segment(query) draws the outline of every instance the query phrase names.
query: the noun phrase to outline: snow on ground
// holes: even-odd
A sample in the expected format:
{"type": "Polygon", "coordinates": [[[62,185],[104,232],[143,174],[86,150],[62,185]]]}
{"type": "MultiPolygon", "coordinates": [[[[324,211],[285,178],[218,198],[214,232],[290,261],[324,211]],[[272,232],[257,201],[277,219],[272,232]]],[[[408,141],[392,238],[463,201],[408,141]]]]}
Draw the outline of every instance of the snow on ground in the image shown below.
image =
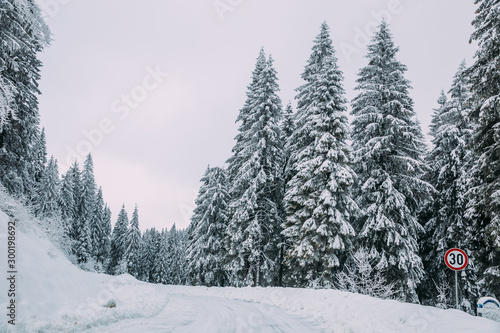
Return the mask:
{"type": "MultiPolygon", "coordinates": [[[[471,332],[500,333],[500,324],[483,318],[474,317],[456,310],[442,310],[430,307],[380,300],[360,295],[331,290],[316,290],[285,288],[214,288],[154,285],[137,281],[129,275],[113,276],[85,272],[72,265],[63,254],[34,228],[17,229],[17,318],[15,328],[7,324],[6,316],[8,300],[6,294],[8,287],[4,278],[0,280],[0,307],[4,313],[0,316],[0,332],[233,332],[385,332],[471,332]]],[[[7,216],[0,212],[0,251],[6,253],[6,236],[7,216]]],[[[6,273],[6,255],[1,255],[0,268],[6,273]]]]}

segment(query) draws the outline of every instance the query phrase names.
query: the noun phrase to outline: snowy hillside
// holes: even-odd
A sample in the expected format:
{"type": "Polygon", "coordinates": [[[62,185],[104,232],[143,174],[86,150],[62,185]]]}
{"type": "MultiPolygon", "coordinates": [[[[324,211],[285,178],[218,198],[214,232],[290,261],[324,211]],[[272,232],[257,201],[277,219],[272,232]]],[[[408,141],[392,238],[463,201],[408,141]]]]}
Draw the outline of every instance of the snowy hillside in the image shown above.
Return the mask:
{"type": "MultiPolygon", "coordinates": [[[[500,332],[500,324],[489,320],[470,316],[462,312],[380,300],[364,296],[331,290],[319,290],[271,288],[211,288],[153,285],[137,281],[128,274],[116,277],[84,272],[74,266],[46,239],[35,231],[17,230],[18,290],[16,301],[18,305],[16,327],[7,324],[4,315],[0,327],[0,332],[134,332],[140,327],[142,332],[226,332],[250,331],[267,332],[438,332],[500,332]]],[[[0,212],[0,238],[3,252],[5,249],[8,217],[0,212]]],[[[0,307],[5,309],[8,303],[3,291],[0,300],[0,307]]],[[[4,292],[7,288],[3,278],[1,287],[4,292]]],[[[8,271],[2,259],[3,272],[8,271]]]]}

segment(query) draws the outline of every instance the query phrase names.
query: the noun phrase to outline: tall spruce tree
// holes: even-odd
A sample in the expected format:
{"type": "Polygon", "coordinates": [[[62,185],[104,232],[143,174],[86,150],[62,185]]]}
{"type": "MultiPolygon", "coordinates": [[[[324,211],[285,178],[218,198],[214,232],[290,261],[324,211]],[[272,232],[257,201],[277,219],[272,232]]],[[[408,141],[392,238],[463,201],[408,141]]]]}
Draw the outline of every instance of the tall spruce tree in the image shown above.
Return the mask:
{"type": "Polygon", "coordinates": [[[290,274],[288,283],[297,286],[316,286],[329,287],[333,286],[334,274],[340,267],[351,245],[354,231],[350,223],[351,215],[356,209],[356,203],[351,199],[350,189],[354,181],[355,174],[351,168],[351,151],[347,142],[349,134],[346,103],[342,84],[343,76],[338,67],[327,24],[323,23],[319,34],[314,43],[313,51],[302,76],[306,83],[298,89],[298,108],[296,116],[296,128],[290,138],[288,145],[291,155],[288,171],[291,178],[287,183],[285,197],[286,221],[283,225],[283,233],[288,245],[286,261],[290,274]]]}
{"type": "Polygon", "coordinates": [[[36,148],[40,140],[39,116],[37,95],[39,94],[38,86],[39,74],[41,63],[37,58],[37,53],[42,51],[49,41],[49,31],[34,0],[7,0],[0,3],[0,57],[0,103],[0,181],[11,194],[25,197],[27,201],[33,199],[35,187],[35,176],[41,171],[38,164],[36,148]]]}
{"type": "Polygon", "coordinates": [[[103,241],[104,246],[103,249],[104,267],[106,270],[109,265],[111,245],[112,229],[111,223],[112,215],[111,211],[107,204],[106,203],[104,208],[103,223],[103,233],[105,237],[103,241]]]}
{"type": "Polygon", "coordinates": [[[399,290],[398,297],[417,303],[416,289],[424,274],[422,261],[419,255],[418,238],[423,229],[417,220],[418,209],[433,192],[432,186],[421,179],[426,169],[423,158],[425,152],[421,129],[415,118],[412,99],[409,95],[410,83],[403,75],[408,68],[396,59],[397,48],[394,43],[386,22],[383,21],[368,47],[368,65],[360,70],[356,89],[359,93],[352,102],[353,128],[353,147],[355,151],[355,170],[359,177],[356,202],[365,211],[356,224],[358,249],[369,254],[369,261],[373,264],[373,274],[380,273],[399,290]]]}
{"type": "Polygon", "coordinates": [[[476,220],[476,230],[484,230],[483,235],[476,242],[475,251],[478,255],[478,262],[482,288],[484,292],[500,297],[500,0],[475,0],[478,7],[475,18],[472,23],[475,29],[470,41],[475,41],[480,45],[475,55],[475,63],[468,69],[467,74],[470,78],[473,106],[471,118],[477,125],[472,142],[472,148],[475,154],[475,161],[472,171],[474,178],[473,186],[471,190],[468,215],[476,220]]]}
{"type": "Polygon", "coordinates": [[[283,147],[279,125],[282,109],[281,101],[277,94],[279,90],[271,56],[262,66],[262,50],[254,72],[256,81],[249,86],[248,99],[238,118],[241,122],[232,157],[228,162],[231,182],[230,194],[231,198],[230,206],[231,218],[228,229],[229,241],[229,249],[227,269],[230,273],[233,285],[273,285],[277,283],[279,254],[278,245],[281,219],[279,214],[282,197],[281,177],[283,161],[283,147]]]}
{"type": "Polygon", "coordinates": [[[201,181],[202,183],[198,196],[195,201],[196,207],[193,214],[189,231],[189,243],[187,249],[187,258],[190,281],[194,285],[217,286],[224,286],[228,283],[224,265],[227,251],[225,241],[228,221],[227,208],[229,198],[226,175],[224,169],[217,167],[212,168],[208,167],[201,181]]]}
{"type": "Polygon", "coordinates": [[[157,254],[156,239],[158,236],[158,232],[154,228],[146,230],[142,235],[142,238],[140,252],[140,274],[139,279],[146,282],[153,282],[153,270],[155,262],[155,258],[157,258],[157,254]]]}
{"type": "Polygon", "coordinates": [[[92,246],[92,257],[95,262],[97,271],[101,271],[104,269],[106,260],[107,254],[106,248],[109,237],[109,233],[107,231],[106,222],[107,224],[106,217],[105,206],[103,197],[102,188],[99,188],[94,206],[94,209],[90,218],[90,231],[92,246]]]}
{"type": "Polygon", "coordinates": [[[47,163],[47,156],[46,145],[45,130],[43,127],[40,136],[35,143],[33,150],[35,155],[34,158],[33,165],[34,177],[35,183],[39,183],[41,179],[47,163]]]}
{"type": "Polygon", "coordinates": [[[283,142],[287,142],[289,138],[292,134],[295,128],[294,118],[294,114],[292,106],[290,102],[289,102],[286,107],[284,111],[283,116],[281,123],[281,130],[283,137],[283,142]]]}
{"type": "Polygon", "coordinates": [[[81,188],[81,174],[78,163],[76,160],[68,170],[63,178],[60,193],[60,200],[61,214],[67,226],[67,230],[69,238],[72,243],[72,251],[75,256],[77,253],[77,247],[80,233],[79,222],[79,207],[81,188]]]}
{"type": "Polygon", "coordinates": [[[262,72],[266,64],[266,56],[263,48],[261,48],[258,55],[255,67],[252,73],[251,83],[247,86],[247,90],[246,94],[247,98],[243,107],[238,114],[236,121],[240,123],[239,128],[239,133],[235,136],[236,143],[232,150],[232,155],[227,162],[228,166],[227,171],[228,180],[229,184],[232,184],[236,178],[239,170],[244,163],[244,157],[245,143],[247,139],[245,135],[251,125],[251,121],[248,118],[250,114],[252,106],[256,98],[255,94],[256,88],[262,72]]]}
{"type": "Polygon", "coordinates": [[[280,123],[281,132],[282,136],[282,140],[284,147],[283,178],[284,181],[283,184],[284,187],[289,180],[290,176],[287,172],[289,170],[288,166],[290,162],[291,154],[291,148],[289,144],[292,135],[295,129],[295,115],[291,103],[289,102],[284,110],[282,119],[280,123]]]}
{"type": "Polygon", "coordinates": [[[177,285],[183,284],[185,280],[185,267],[186,263],[185,258],[185,252],[181,242],[181,237],[180,232],[176,228],[175,223],[168,232],[166,236],[167,261],[166,280],[166,284],[177,285]]]}
{"type": "MultiPolygon", "coordinates": [[[[431,169],[427,178],[437,192],[430,206],[430,218],[425,225],[426,236],[423,243],[424,262],[427,275],[425,289],[433,292],[430,296],[436,301],[438,294],[435,286],[454,285],[454,273],[444,269],[442,259],[448,249],[456,247],[466,251],[470,258],[468,268],[460,273],[461,283],[460,296],[462,309],[473,314],[477,294],[474,267],[473,250],[471,241],[475,233],[470,219],[466,218],[466,211],[469,171],[471,160],[471,155],[468,149],[473,128],[468,119],[471,111],[469,103],[470,95],[467,79],[464,73],[466,66],[463,61],[456,74],[450,92],[452,98],[448,101],[443,92],[438,101],[440,106],[435,112],[432,119],[431,130],[433,148],[427,158],[431,169]]],[[[453,303],[451,298],[449,304],[453,303]]]]}
{"type": "Polygon", "coordinates": [[[59,189],[60,183],[57,162],[52,155],[47,165],[43,171],[39,181],[37,184],[34,203],[34,209],[36,217],[45,218],[59,218],[61,213],[59,208],[59,189]]]}
{"type": "Polygon", "coordinates": [[[159,233],[154,238],[156,250],[156,254],[153,261],[153,265],[151,275],[151,282],[156,283],[167,284],[170,282],[169,277],[169,248],[167,238],[167,230],[163,230],[159,233]]]}
{"type": "MultiPolygon", "coordinates": [[[[290,101],[285,108],[280,126],[282,135],[282,141],[284,145],[284,160],[282,172],[283,186],[282,192],[285,193],[286,185],[291,180],[291,174],[289,168],[292,151],[289,145],[290,139],[295,129],[295,114],[290,101]]],[[[285,241],[285,237],[281,234],[281,238],[279,248],[279,260],[280,268],[279,266],[278,286],[283,286],[283,277],[288,275],[287,268],[284,264],[284,256],[288,249],[287,245],[285,241]]],[[[282,203],[280,212],[282,221],[286,221],[286,214],[284,205],[282,203]]]]}
{"type": "Polygon", "coordinates": [[[96,200],[97,188],[94,175],[94,170],[93,161],[90,153],[85,160],[83,169],[81,173],[81,182],[80,199],[78,203],[79,216],[82,222],[88,223],[91,219],[93,213],[95,209],[96,200]]]}
{"type": "Polygon", "coordinates": [[[76,220],[77,230],[77,245],[76,243],[77,252],[76,253],[79,263],[86,263],[91,259],[94,252],[92,245],[92,233],[93,231],[91,225],[95,211],[96,199],[96,185],[94,176],[92,156],[89,154],[85,160],[83,169],[81,173],[81,186],[77,202],[77,213],[78,215],[76,220]]]}
{"type": "Polygon", "coordinates": [[[123,205],[120,211],[116,222],[113,229],[111,241],[110,254],[108,269],[108,273],[116,275],[119,274],[126,273],[126,268],[124,258],[126,242],[126,238],[128,227],[129,222],[127,214],[124,205],[123,205]]]}
{"type": "Polygon", "coordinates": [[[138,208],[136,204],[130,223],[130,227],[128,230],[126,237],[126,244],[124,256],[126,261],[128,273],[138,278],[140,273],[140,251],[142,238],[141,237],[141,232],[139,228],[138,208]]]}
{"type": "Polygon", "coordinates": [[[66,234],[70,240],[72,236],[73,218],[75,214],[75,201],[73,189],[75,185],[74,184],[74,180],[72,176],[72,173],[68,171],[66,174],[62,176],[60,187],[58,202],[62,220],[66,234]]]}

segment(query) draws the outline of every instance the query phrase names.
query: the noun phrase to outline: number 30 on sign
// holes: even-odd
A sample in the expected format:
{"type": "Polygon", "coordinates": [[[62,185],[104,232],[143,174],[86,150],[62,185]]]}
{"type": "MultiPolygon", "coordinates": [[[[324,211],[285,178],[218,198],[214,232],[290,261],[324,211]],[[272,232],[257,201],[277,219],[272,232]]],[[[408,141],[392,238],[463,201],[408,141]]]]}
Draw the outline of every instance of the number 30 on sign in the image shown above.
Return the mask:
{"type": "Polygon", "coordinates": [[[451,269],[455,271],[459,271],[464,269],[467,266],[468,262],[468,258],[466,254],[463,250],[457,248],[453,248],[453,249],[448,250],[445,255],[445,262],[447,266],[451,269]]]}

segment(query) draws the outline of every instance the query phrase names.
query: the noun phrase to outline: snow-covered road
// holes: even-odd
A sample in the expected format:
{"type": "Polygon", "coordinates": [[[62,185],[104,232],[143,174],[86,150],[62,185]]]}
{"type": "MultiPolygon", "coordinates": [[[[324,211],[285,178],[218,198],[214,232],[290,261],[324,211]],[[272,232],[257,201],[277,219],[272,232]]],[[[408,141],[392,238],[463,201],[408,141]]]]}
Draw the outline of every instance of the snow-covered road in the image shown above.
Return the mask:
{"type": "MultiPolygon", "coordinates": [[[[82,271],[75,266],[30,223],[18,231],[19,246],[17,254],[20,268],[16,288],[20,291],[16,297],[18,308],[16,326],[7,325],[5,313],[0,321],[0,332],[14,333],[93,332],[118,332],[122,333],[175,332],[269,332],[402,333],[441,333],[445,332],[464,333],[476,332],[487,333],[500,333],[500,323],[467,314],[454,309],[443,310],[432,307],[404,303],[393,300],[383,300],[341,291],[297,288],[269,288],[256,287],[232,288],[177,286],[142,283],[128,274],[113,276],[82,271]]],[[[0,212],[0,245],[6,245],[8,216],[0,212]]],[[[0,295],[0,307],[6,309],[8,300],[3,291],[0,295]]],[[[0,270],[7,272],[7,260],[0,260],[0,270]]],[[[0,290],[7,290],[6,280],[1,279],[0,290]]]]}
{"type": "Polygon", "coordinates": [[[127,319],[106,327],[92,329],[88,332],[118,332],[122,333],[171,332],[201,332],[205,333],[218,332],[324,332],[313,323],[304,318],[288,314],[284,310],[263,304],[224,299],[215,297],[193,296],[171,294],[165,307],[158,313],[152,317],[148,318],[127,319]]]}

